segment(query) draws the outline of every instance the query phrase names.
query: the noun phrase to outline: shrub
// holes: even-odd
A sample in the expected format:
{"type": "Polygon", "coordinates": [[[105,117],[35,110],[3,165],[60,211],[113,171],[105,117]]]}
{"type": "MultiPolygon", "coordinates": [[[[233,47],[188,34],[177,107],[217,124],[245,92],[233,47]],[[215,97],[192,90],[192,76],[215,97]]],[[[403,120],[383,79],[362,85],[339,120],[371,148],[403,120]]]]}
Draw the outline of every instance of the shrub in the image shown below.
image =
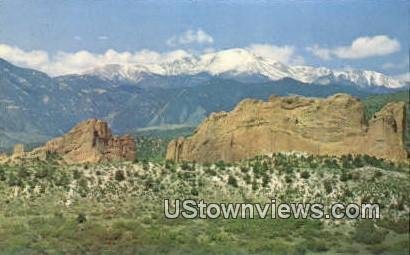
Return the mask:
{"type": "Polygon", "coordinates": [[[215,164],[217,168],[222,169],[220,170],[225,170],[225,162],[221,160],[219,161],[215,164]]]}
{"type": "Polygon", "coordinates": [[[6,180],[6,176],[5,171],[3,168],[2,169],[0,165],[0,181],[5,181],[6,180]]]}
{"type": "Polygon", "coordinates": [[[387,233],[386,232],[378,229],[374,226],[373,222],[371,221],[361,220],[357,225],[353,237],[355,241],[367,244],[375,244],[380,243],[384,240],[387,233]]]}
{"type": "Polygon", "coordinates": [[[56,179],[58,180],[54,183],[58,186],[66,186],[70,183],[70,179],[69,179],[68,175],[67,175],[64,173],[63,172],[59,179],[56,179]]]}
{"type": "Polygon", "coordinates": [[[339,168],[339,166],[337,162],[337,160],[333,159],[334,160],[326,159],[324,162],[325,166],[328,168],[339,168]]]}
{"type": "Polygon", "coordinates": [[[263,172],[267,172],[269,169],[268,165],[266,161],[264,161],[262,165],[262,170],[263,172]]]}
{"type": "Polygon", "coordinates": [[[352,174],[352,180],[358,180],[362,177],[361,176],[359,172],[355,172],[353,173],[352,174]]]}
{"type": "Polygon", "coordinates": [[[166,160],[165,163],[165,168],[168,169],[172,169],[174,165],[174,162],[171,160],[166,160]]]}
{"type": "Polygon", "coordinates": [[[205,172],[210,175],[212,176],[216,176],[217,174],[217,172],[212,169],[206,169],[205,172]]]}
{"type": "Polygon", "coordinates": [[[323,240],[318,240],[314,239],[306,242],[306,246],[310,251],[317,252],[324,252],[329,250],[328,244],[323,240]]]}
{"type": "Polygon", "coordinates": [[[82,171],[81,173],[78,169],[74,169],[73,174],[73,178],[76,180],[80,179],[82,175],[82,171]]]}
{"type": "Polygon", "coordinates": [[[327,194],[330,194],[333,190],[332,184],[333,185],[331,181],[329,180],[325,180],[324,183],[324,187],[327,194]]]}
{"type": "Polygon", "coordinates": [[[191,195],[196,196],[198,196],[199,193],[197,189],[195,187],[191,189],[191,195]]]}
{"type": "Polygon", "coordinates": [[[87,179],[83,178],[81,178],[80,180],[79,178],[78,184],[80,188],[84,189],[88,189],[88,183],[87,179]]]}
{"type": "Polygon", "coordinates": [[[353,165],[356,167],[363,167],[364,165],[364,164],[360,155],[358,155],[354,158],[353,163],[353,165]]]}
{"type": "Polygon", "coordinates": [[[231,175],[228,177],[228,184],[234,187],[238,187],[238,184],[236,178],[231,175]]]}
{"type": "Polygon", "coordinates": [[[117,170],[115,173],[115,180],[120,182],[124,180],[125,180],[125,176],[123,171],[121,170],[117,170]]]}
{"type": "Polygon", "coordinates": [[[188,162],[184,161],[183,163],[182,161],[181,168],[183,170],[190,170],[190,166],[189,166],[188,162]]]}
{"type": "Polygon", "coordinates": [[[258,184],[255,179],[252,183],[252,190],[254,191],[258,190],[258,184]]]}
{"type": "Polygon", "coordinates": [[[23,185],[23,183],[20,178],[16,177],[15,175],[11,173],[8,178],[8,185],[11,186],[18,186],[22,187],[23,185]]]}
{"type": "Polygon", "coordinates": [[[242,173],[247,173],[249,170],[250,169],[244,166],[243,165],[240,169],[242,173]]]}
{"type": "Polygon", "coordinates": [[[308,171],[304,171],[300,174],[301,178],[306,179],[308,179],[310,177],[310,173],[308,171]]]}
{"type": "Polygon", "coordinates": [[[352,179],[353,177],[351,173],[346,171],[343,171],[340,177],[340,181],[345,182],[352,179]]]}
{"type": "Polygon", "coordinates": [[[30,173],[26,168],[22,167],[18,169],[17,176],[20,178],[24,178],[22,179],[29,177],[30,175],[30,173]]]}
{"type": "Polygon", "coordinates": [[[387,229],[389,229],[393,231],[398,234],[404,234],[409,233],[409,225],[408,227],[409,222],[408,219],[402,218],[397,220],[385,219],[381,220],[377,222],[378,225],[387,229]]]}
{"type": "Polygon", "coordinates": [[[45,178],[49,177],[51,171],[45,166],[37,170],[36,174],[35,172],[35,177],[38,178],[42,179],[45,178]]]}
{"type": "Polygon", "coordinates": [[[81,224],[86,222],[87,220],[86,215],[84,213],[80,213],[79,215],[78,213],[77,220],[76,218],[77,223],[81,224]]]}
{"type": "Polygon", "coordinates": [[[247,184],[251,184],[251,176],[248,174],[246,174],[243,179],[244,179],[245,183],[247,184]]]}
{"type": "Polygon", "coordinates": [[[379,178],[383,176],[383,173],[382,172],[378,170],[378,172],[377,170],[374,174],[374,178],[379,178]]]}
{"type": "Polygon", "coordinates": [[[264,174],[263,177],[262,182],[262,186],[266,188],[270,182],[270,180],[271,180],[269,175],[268,174],[264,174]]]}

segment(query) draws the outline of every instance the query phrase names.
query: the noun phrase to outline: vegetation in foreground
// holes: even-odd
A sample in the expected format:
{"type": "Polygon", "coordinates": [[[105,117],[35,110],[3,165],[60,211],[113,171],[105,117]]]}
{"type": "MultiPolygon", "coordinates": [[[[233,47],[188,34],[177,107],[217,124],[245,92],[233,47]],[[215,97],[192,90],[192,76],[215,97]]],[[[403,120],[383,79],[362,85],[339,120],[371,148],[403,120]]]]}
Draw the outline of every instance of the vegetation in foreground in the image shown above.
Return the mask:
{"type": "Polygon", "coordinates": [[[272,156],[264,156],[234,164],[220,162],[211,165],[188,162],[177,163],[166,161],[159,162],[111,163],[92,165],[76,165],[66,166],[58,164],[58,157],[52,157],[46,162],[23,162],[18,165],[0,165],[0,254],[318,254],[409,254],[409,165],[399,165],[366,156],[345,156],[341,158],[288,154],[277,154],[272,156]],[[313,201],[328,204],[336,201],[345,202],[378,202],[381,206],[382,220],[323,220],[223,219],[209,220],[165,219],[163,212],[163,198],[176,199],[190,198],[212,202],[269,202],[271,198],[286,202],[300,202],[313,201]]]}

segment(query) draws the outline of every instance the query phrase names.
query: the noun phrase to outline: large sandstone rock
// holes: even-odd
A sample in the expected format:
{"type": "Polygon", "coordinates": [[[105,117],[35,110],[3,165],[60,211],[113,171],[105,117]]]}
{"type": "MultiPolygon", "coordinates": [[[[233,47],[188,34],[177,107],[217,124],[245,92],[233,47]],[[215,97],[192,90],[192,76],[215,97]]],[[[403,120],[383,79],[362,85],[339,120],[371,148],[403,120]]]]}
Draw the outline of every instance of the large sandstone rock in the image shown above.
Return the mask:
{"type": "Polygon", "coordinates": [[[20,158],[24,157],[25,153],[24,145],[22,144],[17,144],[15,145],[14,145],[13,149],[12,158],[20,158]]]}
{"type": "Polygon", "coordinates": [[[31,153],[31,157],[35,157],[35,155],[44,155],[44,153],[56,153],[62,156],[67,163],[84,163],[88,162],[93,163],[102,161],[125,160],[134,160],[136,148],[135,140],[129,135],[119,136],[113,136],[111,131],[108,127],[107,123],[103,121],[94,119],[90,119],[78,124],[66,134],[61,137],[56,138],[48,142],[42,147],[34,149],[31,153]]]}
{"type": "Polygon", "coordinates": [[[9,159],[8,155],[4,153],[0,153],[0,163],[4,163],[5,162],[9,159]]]}
{"type": "Polygon", "coordinates": [[[407,153],[404,146],[405,120],[405,102],[399,102],[389,103],[368,122],[364,118],[364,107],[358,99],[344,94],[337,94],[325,99],[318,99],[299,97],[279,97],[271,96],[267,102],[256,100],[246,99],[239,103],[233,111],[229,112],[213,113],[199,126],[191,137],[175,139],[168,146],[166,159],[181,161],[214,162],[220,160],[231,162],[253,157],[257,155],[279,152],[304,152],[315,155],[366,154],[382,158],[398,161],[407,159],[407,153]]]}

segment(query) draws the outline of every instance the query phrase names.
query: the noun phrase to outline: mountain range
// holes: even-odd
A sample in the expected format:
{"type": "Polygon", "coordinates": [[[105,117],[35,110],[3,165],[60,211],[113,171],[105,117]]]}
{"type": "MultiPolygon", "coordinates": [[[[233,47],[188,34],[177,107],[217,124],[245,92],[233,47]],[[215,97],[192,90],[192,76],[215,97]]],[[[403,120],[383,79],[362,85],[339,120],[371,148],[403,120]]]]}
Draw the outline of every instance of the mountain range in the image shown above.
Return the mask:
{"type": "Polygon", "coordinates": [[[7,148],[18,142],[29,143],[41,143],[48,139],[62,134],[71,128],[80,121],[90,118],[98,118],[106,120],[115,132],[129,132],[140,128],[177,125],[182,126],[195,126],[212,112],[231,110],[241,99],[250,98],[266,99],[272,94],[284,96],[293,94],[318,97],[325,97],[338,92],[343,92],[360,97],[366,97],[375,93],[387,93],[408,88],[409,85],[379,73],[370,71],[347,71],[339,72],[324,68],[317,68],[305,66],[288,66],[278,62],[264,59],[241,49],[234,49],[221,52],[211,53],[198,57],[191,57],[169,63],[136,65],[107,65],[87,70],[80,74],[76,74],[53,77],[39,71],[16,66],[0,58],[0,148],[7,148]]]}
{"type": "Polygon", "coordinates": [[[404,82],[392,78],[383,74],[377,72],[365,70],[347,70],[339,71],[321,67],[318,68],[309,66],[292,66],[286,65],[278,61],[258,56],[245,49],[238,48],[209,53],[197,56],[193,55],[177,60],[158,63],[118,65],[118,64],[105,65],[83,72],[86,74],[96,75],[102,78],[110,80],[124,80],[138,83],[144,80],[147,75],[157,75],[161,76],[172,77],[184,75],[193,76],[200,74],[207,74],[213,77],[217,76],[219,77],[249,82],[271,81],[275,81],[288,78],[308,84],[312,83],[324,85],[337,83],[342,84],[352,84],[364,88],[380,87],[391,88],[399,88],[404,86],[404,82]]]}

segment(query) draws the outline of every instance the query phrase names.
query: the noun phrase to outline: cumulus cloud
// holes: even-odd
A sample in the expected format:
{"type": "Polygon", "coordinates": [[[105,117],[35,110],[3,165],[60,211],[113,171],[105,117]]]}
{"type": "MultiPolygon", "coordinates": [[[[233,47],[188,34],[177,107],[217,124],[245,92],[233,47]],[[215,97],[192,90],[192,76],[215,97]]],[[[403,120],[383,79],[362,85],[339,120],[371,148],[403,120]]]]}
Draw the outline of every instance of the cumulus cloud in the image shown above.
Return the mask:
{"type": "Polygon", "coordinates": [[[399,51],[401,47],[399,41],[393,38],[389,38],[388,36],[384,35],[378,35],[371,37],[360,37],[356,39],[348,46],[343,46],[332,48],[327,48],[316,45],[312,47],[308,47],[307,50],[316,56],[324,60],[328,60],[334,57],[342,59],[359,59],[387,55],[399,51]]]}
{"type": "Polygon", "coordinates": [[[301,64],[305,63],[303,57],[296,55],[296,51],[294,47],[285,45],[286,46],[279,46],[267,44],[251,44],[247,49],[254,54],[254,55],[273,60],[288,64],[301,64]]]}
{"type": "Polygon", "coordinates": [[[315,46],[305,48],[314,55],[324,60],[330,60],[332,58],[331,55],[332,54],[331,50],[326,48],[322,48],[318,45],[313,45],[315,46]]]}
{"type": "Polygon", "coordinates": [[[40,66],[45,65],[49,62],[49,58],[48,53],[40,50],[26,51],[14,46],[10,46],[5,44],[0,44],[0,57],[9,60],[18,65],[25,66],[40,66]]]}
{"type": "Polygon", "coordinates": [[[16,65],[31,68],[45,72],[53,76],[60,75],[78,73],[82,73],[93,68],[110,64],[155,64],[163,62],[168,62],[191,56],[189,52],[182,50],[178,50],[162,53],[149,50],[144,50],[133,52],[118,52],[112,49],[107,50],[105,53],[99,54],[92,53],[84,50],[72,53],[60,51],[52,55],[44,51],[39,50],[29,51],[25,51],[17,47],[4,44],[0,44],[0,57],[5,59],[16,65]]]}
{"type": "Polygon", "coordinates": [[[197,29],[196,31],[192,30],[188,30],[182,34],[178,36],[174,36],[168,39],[166,42],[167,45],[173,47],[180,45],[195,44],[193,43],[200,44],[212,44],[214,41],[213,37],[201,29],[197,29]]]}
{"type": "MultiPolygon", "coordinates": [[[[198,60],[205,60],[209,57],[214,57],[217,53],[213,48],[207,48],[201,52],[195,52],[179,49],[166,52],[160,52],[144,49],[139,51],[133,52],[126,51],[122,52],[110,49],[102,53],[94,53],[84,50],[73,52],[65,52],[61,51],[51,54],[41,50],[27,51],[21,49],[17,47],[4,44],[0,44],[0,57],[5,59],[16,65],[31,68],[45,72],[52,76],[83,73],[109,64],[118,64],[122,65],[131,64],[151,64],[151,67],[159,64],[172,62],[186,58],[192,58],[198,60]]],[[[286,64],[303,64],[303,58],[297,55],[294,47],[290,46],[278,46],[266,44],[253,44],[243,49],[248,52],[267,59],[282,62],[286,64]]],[[[239,64],[239,56],[234,54],[229,58],[227,54],[223,54],[225,64],[239,64]]]]}

